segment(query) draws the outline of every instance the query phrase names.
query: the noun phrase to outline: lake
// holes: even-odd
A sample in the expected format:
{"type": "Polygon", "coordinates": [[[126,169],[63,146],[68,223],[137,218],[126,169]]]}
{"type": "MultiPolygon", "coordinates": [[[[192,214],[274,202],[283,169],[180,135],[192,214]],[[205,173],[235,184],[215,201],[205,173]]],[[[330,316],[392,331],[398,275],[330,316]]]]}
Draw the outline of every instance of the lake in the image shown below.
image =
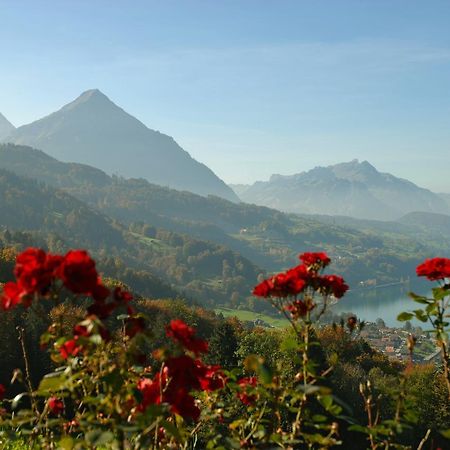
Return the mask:
{"type": "MultiPolygon", "coordinates": [[[[408,296],[408,291],[412,291],[418,294],[424,295],[428,292],[422,283],[417,285],[400,285],[374,289],[363,289],[351,291],[336,304],[332,307],[332,311],[336,313],[347,312],[353,312],[359,319],[373,322],[378,318],[383,319],[386,324],[391,327],[402,327],[403,323],[397,321],[396,319],[399,313],[412,310],[421,307],[408,296]]],[[[418,321],[410,321],[415,325],[419,325],[424,329],[429,329],[427,325],[418,321]]]]}

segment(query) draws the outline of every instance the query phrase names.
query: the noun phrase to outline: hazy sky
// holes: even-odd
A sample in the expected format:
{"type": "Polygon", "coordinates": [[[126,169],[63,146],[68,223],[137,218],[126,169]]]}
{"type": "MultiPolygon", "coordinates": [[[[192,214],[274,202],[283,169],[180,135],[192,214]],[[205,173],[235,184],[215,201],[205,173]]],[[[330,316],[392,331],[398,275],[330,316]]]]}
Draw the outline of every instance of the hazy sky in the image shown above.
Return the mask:
{"type": "Polygon", "coordinates": [[[281,0],[129,1],[0,0],[0,111],[17,126],[34,120],[55,110],[89,88],[99,88],[115,102],[150,127],[171,135],[195,158],[211,167],[225,181],[235,183],[266,179],[273,173],[291,174],[322,165],[358,158],[368,160],[378,168],[435,190],[450,192],[450,1],[424,0],[358,1],[336,0],[285,1],[281,0]]]}

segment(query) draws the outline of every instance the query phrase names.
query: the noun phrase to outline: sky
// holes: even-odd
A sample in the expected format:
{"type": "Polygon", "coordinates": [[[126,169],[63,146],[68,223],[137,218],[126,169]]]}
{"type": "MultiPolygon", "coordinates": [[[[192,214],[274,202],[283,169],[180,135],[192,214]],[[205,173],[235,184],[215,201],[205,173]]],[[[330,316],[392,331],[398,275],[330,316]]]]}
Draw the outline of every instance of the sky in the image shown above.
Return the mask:
{"type": "Polygon", "coordinates": [[[202,0],[116,1],[90,0],[0,0],[0,111],[16,126],[31,122],[58,109],[87,89],[98,88],[117,104],[150,127],[170,135],[196,159],[205,163],[227,183],[251,183],[257,180],[266,180],[274,173],[289,175],[316,167],[354,159],[367,160],[381,171],[391,173],[438,192],[450,192],[450,5],[450,1],[428,0],[309,0],[202,0]]]}

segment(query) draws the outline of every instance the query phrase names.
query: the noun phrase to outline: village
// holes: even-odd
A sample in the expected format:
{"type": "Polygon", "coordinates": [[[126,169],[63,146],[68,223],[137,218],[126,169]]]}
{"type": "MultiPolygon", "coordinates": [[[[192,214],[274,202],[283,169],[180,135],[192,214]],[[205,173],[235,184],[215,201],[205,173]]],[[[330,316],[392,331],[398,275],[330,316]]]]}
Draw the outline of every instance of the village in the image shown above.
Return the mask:
{"type": "Polygon", "coordinates": [[[361,331],[360,336],[366,340],[371,346],[387,356],[395,358],[401,361],[408,361],[410,358],[410,351],[408,347],[408,342],[415,341],[414,348],[412,354],[412,361],[415,363],[428,363],[440,361],[440,348],[436,347],[433,335],[429,332],[424,331],[419,327],[414,327],[408,321],[403,328],[399,328],[387,327],[381,319],[374,322],[367,322],[361,331]]]}

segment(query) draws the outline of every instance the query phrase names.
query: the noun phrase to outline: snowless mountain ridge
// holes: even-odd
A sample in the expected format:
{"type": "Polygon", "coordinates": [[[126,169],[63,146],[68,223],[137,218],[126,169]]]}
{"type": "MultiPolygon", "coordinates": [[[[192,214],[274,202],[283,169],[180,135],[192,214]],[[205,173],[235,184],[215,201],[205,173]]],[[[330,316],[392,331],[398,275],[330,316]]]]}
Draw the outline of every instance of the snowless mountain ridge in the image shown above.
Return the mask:
{"type": "Polygon", "coordinates": [[[274,174],[267,182],[257,182],[250,186],[242,185],[232,186],[243,201],[279,209],[283,211],[306,214],[344,215],[364,219],[387,220],[394,220],[415,211],[449,214],[450,206],[444,197],[422,188],[407,180],[385,173],[380,172],[366,160],[361,162],[355,160],[325,167],[316,167],[310,171],[288,176],[274,174]]]}
{"type": "Polygon", "coordinates": [[[190,191],[204,196],[214,195],[234,201],[240,201],[235,193],[208,167],[194,159],[169,136],[149,128],[115,104],[105,95],[96,88],[83,93],[76,99],[55,112],[30,124],[11,130],[7,136],[0,137],[3,142],[9,142],[21,145],[28,145],[41,150],[62,161],[87,164],[101,169],[110,174],[116,174],[130,178],[143,178],[153,183],[177,189],[190,191]]]}

